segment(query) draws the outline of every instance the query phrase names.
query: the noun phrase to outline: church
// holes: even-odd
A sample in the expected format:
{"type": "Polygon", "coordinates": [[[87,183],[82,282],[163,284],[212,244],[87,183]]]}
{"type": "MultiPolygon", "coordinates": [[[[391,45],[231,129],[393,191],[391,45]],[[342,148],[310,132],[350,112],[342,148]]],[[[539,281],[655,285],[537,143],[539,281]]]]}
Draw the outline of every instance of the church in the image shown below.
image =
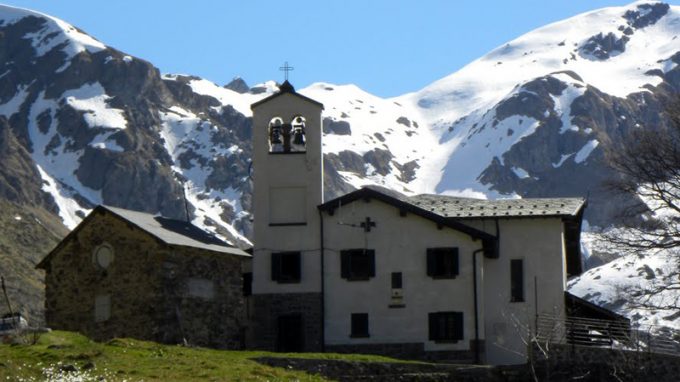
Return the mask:
{"type": "Polygon", "coordinates": [[[251,348],[280,351],[311,351],[377,353],[401,358],[501,364],[526,363],[526,336],[534,327],[539,314],[565,318],[570,297],[566,290],[567,278],[581,273],[580,232],[586,200],[582,198],[483,200],[436,195],[407,196],[381,187],[365,187],[332,200],[323,200],[322,103],[299,94],[287,80],[278,92],[253,104],[254,246],[252,268],[252,325],[248,335],[251,348]]]}

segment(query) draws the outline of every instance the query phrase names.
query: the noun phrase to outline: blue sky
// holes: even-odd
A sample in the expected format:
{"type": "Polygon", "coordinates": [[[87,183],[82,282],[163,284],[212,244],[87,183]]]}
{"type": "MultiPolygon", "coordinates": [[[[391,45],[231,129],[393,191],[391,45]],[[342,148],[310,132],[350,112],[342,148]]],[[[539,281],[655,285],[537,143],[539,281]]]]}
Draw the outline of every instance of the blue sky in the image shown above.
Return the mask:
{"type": "MultiPolygon", "coordinates": [[[[32,9],[58,17],[82,29],[108,45],[151,62],[165,73],[181,73],[197,75],[223,85],[236,76],[241,76],[250,85],[272,79],[281,81],[284,75],[277,69],[287,60],[295,69],[290,75],[291,82],[298,88],[320,81],[340,84],[353,83],[367,91],[383,97],[395,96],[417,90],[453,72],[501,44],[536,28],[586,11],[609,6],[627,5],[627,1],[593,0],[412,0],[344,0],[340,1],[272,0],[229,1],[223,0],[124,0],[104,1],[82,0],[7,0],[5,4],[32,9]]],[[[679,5],[680,0],[672,0],[670,4],[679,5]]]]}

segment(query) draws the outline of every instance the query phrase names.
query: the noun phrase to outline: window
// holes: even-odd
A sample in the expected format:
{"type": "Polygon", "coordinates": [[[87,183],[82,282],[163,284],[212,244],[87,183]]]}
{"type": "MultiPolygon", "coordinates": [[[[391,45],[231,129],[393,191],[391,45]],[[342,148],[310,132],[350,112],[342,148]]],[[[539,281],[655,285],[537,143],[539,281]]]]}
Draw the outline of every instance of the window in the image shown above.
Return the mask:
{"type": "Polygon", "coordinates": [[[248,272],[243,274],[243,296],[250,296],[252,293],[252,272],[248,272]]]}
{"type": "Polygon", "coordinates": [[[95,309],[94,314],[96,322],[101,322],[106,321],[110,318],[111,312],[111,296],[108,294],[104,295],[97,295],[95,298],[95,309]]]}
{"type": "Polygon", "coordinates": [[[93,252],[93,262],[101,268],[103,269],[107,269],[114,259],[114,254],[113,247],[107,243],[103,243],[95,248],[93,252]]]}
{"type": "Polygon", "coordinates": [[[401,289],[402,287],[402,273],[400,272],[393,272],[391,275],[391,285],[392,289],[401,289]]]}
{"type": "Polygon", "coordinates": [[[211,300],[214,298],[215,294],[214,282],[212,280],[203,278],[188,278],[186,282],[186,288],[187,286],[186,295],[188,297],[194,297],[199,298],[205,300],[211,300]]]}
{"type": "Polygon", "coordinates": [[[510,261],[511,283],[511,302],[524,302],[524,286],[523,263],[523,259],[514,259],[510,261]]]}
{"type": "Polygon", "coordinates": [[[451,247],[449,248],[427,248],[427,275],[436,278],[455,278],[459,274],[458,248],[451,247]]]}
{"type": "Polygon", "coordinates": [[[271,274],[272,280],[282,283],[296,283],[300,282],[301,270],[301,259],[300,252],[280,252],[271,254],[271,274]]]}
{"type": "Polygon", "coordinates": [[[429,339],[433,341],[448,342],[458,341],[463,339],[463,312],[435,312],[433,313],[429,313],[429,339]]]}
{"type": "Polygon", "coordinates": [[[366,313],[352,313],[351,316],[351,333],[350,337],[357,338],[362,338],[369,337],[368,314],[366,313]]]}
{"type": "Polygon", "coordinates": [[[345,250],[341,251],[341,277],[351,281],[362,280],[367,280],[370,278],[375,276],[375,261],[374,250],[358,249],[354,249],[350,250],[345,250]]]}

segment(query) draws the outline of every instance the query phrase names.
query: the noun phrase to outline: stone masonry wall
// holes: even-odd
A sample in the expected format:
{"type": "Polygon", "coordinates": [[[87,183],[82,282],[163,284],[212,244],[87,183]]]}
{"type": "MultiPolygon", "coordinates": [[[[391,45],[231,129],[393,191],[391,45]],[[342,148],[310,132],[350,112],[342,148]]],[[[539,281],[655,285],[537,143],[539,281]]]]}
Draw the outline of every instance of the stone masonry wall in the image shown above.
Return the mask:
{"type": "Polygon", "coordinates": [[[283,315],[298,314],[302,315],[304,337],[304,352],[317,352],[322,350],[321,337],[322,330],[321,325],[322,321],[321,302],[321,293],[291,293],[289,294],[264,294],[252,295],[253,307],[253,319],[249,343],[252,348],[273,351],[277,351],[278,327],[278,318],[283,315]]]}
{"type": "MultiPolygon", "coordinates": [[[[400,359],[411,360],[420,360],[434,362],[463,363],[473,363],[475,359],[474,348],[475,342],[470,340],[470,350],[448,351],[425,351],[424,347],[424,343],[400,343],[378,344],[329,345],[326,346],[326,351],[336,353],[346,353],[377,354],[400,359]]],[[[483,359],[483,354],[480,354],[480,358],[483,359]]],[[[480,349],[484,349],[483,343],[480,349]]]]}
{"type": "Polygon", "coordinates": [[[533,350],[536,375],[540,381],[564,381],[578,379],[585,381],[641,381],[666,382],[677,381],[680,374],[680,356],[675,356],[648,352],[643,350],[639,351],[567,345],[552,344],[547,358],[537,349],[533,350]]]}
{"type": "Polygon", "coordinates": [[[50,259],[46,267],[46,321],[48,326],[54,329],[78,331],[99,341],[117,337],[127,337],[171,343],[182,342],[185,338],[190,344],[226,348],[240,348],[242,329],[245,325],[245,308],[241,288],[241,263],[245,258],[184,247],[169,246],[128,223],[105,212],[94,216],[50,259]],[[103,243],[108,243],[113,248],[114,254],[111,264],[104,269],[93,261],[93,250],[103,243]],[[102,321],[95,320],[95,300],[98,295],[110,295],[110,318],[102,321]]]}

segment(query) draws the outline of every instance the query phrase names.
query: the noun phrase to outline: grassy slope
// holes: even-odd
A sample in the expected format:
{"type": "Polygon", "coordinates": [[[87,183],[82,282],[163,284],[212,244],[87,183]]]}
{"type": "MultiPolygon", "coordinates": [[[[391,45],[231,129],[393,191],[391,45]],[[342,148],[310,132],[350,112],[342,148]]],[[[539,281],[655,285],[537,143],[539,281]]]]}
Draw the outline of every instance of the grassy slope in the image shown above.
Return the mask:
{"type": "MultiPolygon", "coordinates": [[[[0,199],[0,257],[0,273],[5,279],[13,310],[21,312],[28,317],[31,324],[39,324],[43,321],[44,279],[43,272],[35,269],[35,265],[50,251],[67,232],[66,228],[61,224],[57,217],[39,208],[22,206],[0,199]]],[[[0,315],[8,311],[4,298],[0,298],[0,315]]]]}
{"type": "MultiPolygon", "coordinates": [[[[86,377],[82,379],[71,378],[63,380],[98,381],[102,377],[107,381],[295,381],[326,381],[322,377],[301,372],[270,367],[256,363],[251,358],[267,356],[283,356],[280,354],[250,351],[227,351],[166,345],[130,339],[117,339],[104,343],[96,343],[79,334],[56,331],[42,335],[35,345],[0,345],[0,380],[27,381],[60,380],[52,373],[52,380],[42,370],[47,367],[57,368],[67,365],[73,366],[78,371],[70,373],[73,378],[77,375],[86,377]],[[88,370],[88,364],[95,366],[88,370]]],[[[390,362],[395,360],[377,356],[322,354],[305,353],[300,355],[290,354],[282,355],[288,357],[296,357],[390,362]]]]}

